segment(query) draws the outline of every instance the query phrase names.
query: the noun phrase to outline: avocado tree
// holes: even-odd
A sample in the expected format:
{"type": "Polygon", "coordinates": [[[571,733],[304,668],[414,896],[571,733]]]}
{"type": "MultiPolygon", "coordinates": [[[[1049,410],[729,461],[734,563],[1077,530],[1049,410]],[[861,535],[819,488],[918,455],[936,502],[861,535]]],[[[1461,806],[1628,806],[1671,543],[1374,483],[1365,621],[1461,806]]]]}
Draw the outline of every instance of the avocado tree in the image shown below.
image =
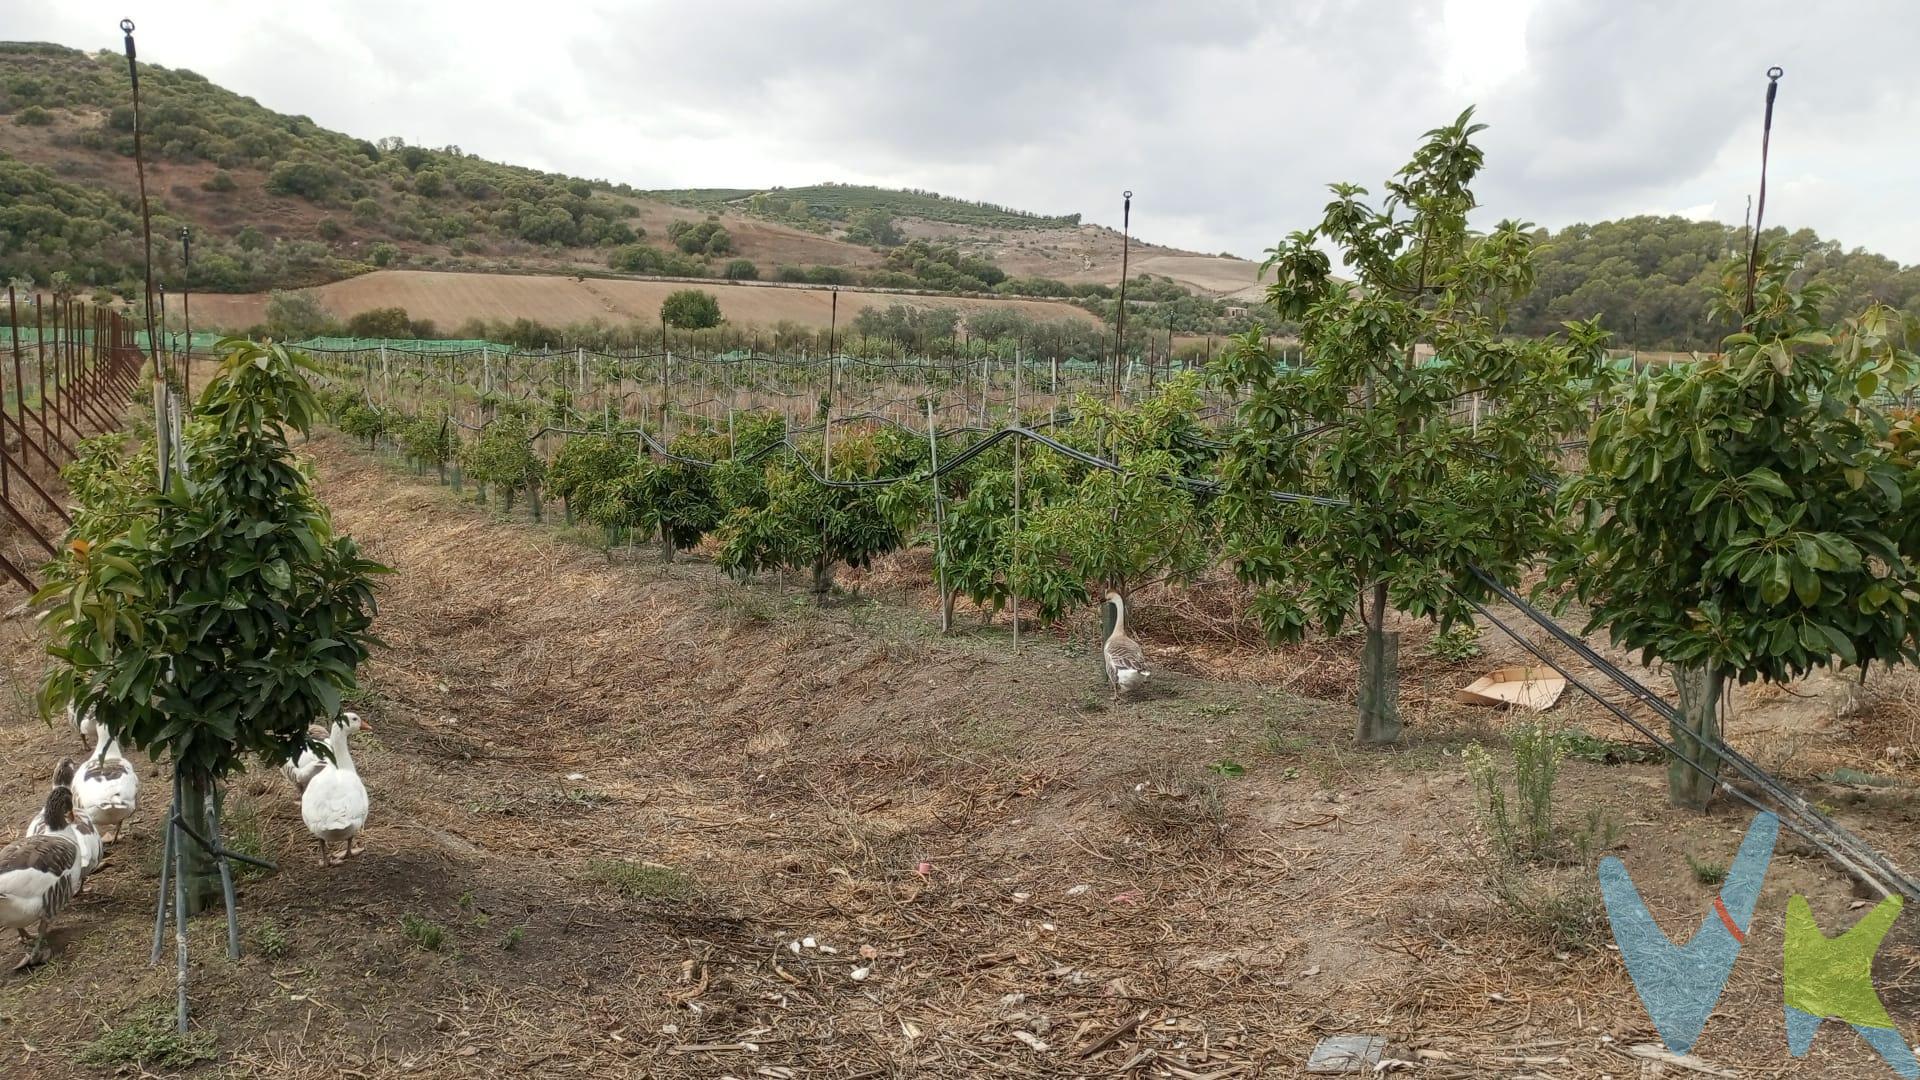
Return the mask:
{"type": "Polygon", "coordinates": [[[617,530],[621,523],[607,524],[591,513],[590,508],[598,497],[599,486],[618,479],[636,464],[637,451],[633,441],[620,439],[613,431],[571,436],[560,448],[547,470],[546,491],[563,500],[566,517],[570,522],[577,513],[606,529],[606,540],[611,545],[618,540],[617,530]]]}
{"type": "MultiPolygon", "coordinates": [[[[845,487],[822,484],[799,455],[807,451],[766,459],[763,492],[755,503],[739,504],[736,478],[726,479],[727,500],[733,507],[715,529],[721,544],[718,563],[726,572],[740,578],[766,569],[812,569],[814,594],[822,599],[831,592],[833,567],[839,563],[865,568],[877,556],[899,549],[919,514],[918,506],[903,495],[882,499],[883,486],[845,487]]],[[[926,450],[917,440],[889,428],[871,435],[848,434],[835,439],[831,480],[857,482],[912,474],[926,450]]]]}
{"type": "Polygon", "coordinates": [[[1554,569],[1590,607],[1589,632],[1605,627],[1615,642],[1673,665],[1681,715],[1672,732],[1678,754],[1669,764],[1669,798],[1676,806],[1703,807],[1716,785],[1721,710],[1728,681],[1784,682],[1818,668],[1914,662],[1920,600],[1920,533],[1910,421],[1889,417],[1876,403],[1876,394],[1911,387],[1917,364],[1899,314],[1879,305],[1830,327],[1822,319],[1823,286],[1793,287],[1790,266],[1771,254],[1759,269],[1752,314],[1745,314],[1745,265],[1729,267],[1717,313],[1739,326],[1719,355],[1635,373],[1594,425],[1586,471],[1564,487],[1561,503],[1578,548],[1554,569]]]}
{"type": "Polygon", "coordinates": [[[1362,743],[1391,742],[1400,736],[1396,676],[1398,635],[1386,628],[1394,610],[1448,625],[1471,617],[1466,598],[1485,594],[1470,566],[1509,576],[1551,540],[1553,498],[1547,485],[1559,436],[1585,421],[1579,389],[1597,368],[1604,336],[1594,323],[1570,323],[1567,340],[1522,340],[1502,336],[1507,311],[1531,286],[1529,227],[1506,220],[1484,235],[1468,230],[1467,214],[1477,206],[1469,185],[1483,165],[1470,108],[1452,124],[1430,131],[1410,162],[1386,183],[1386,198],[1374,207],[1358,185],[1336,184],[1321,222],[1271,249],[1269,302],[1298,328],[1305,364],[1291,367],[1255,331],[1237,339],[1209,371],[1217,386],[1238,399],[1238,417],[1220,465],[1228,496],[1222,509],[1239,574],[1260,588],[1253,608],[1271,639],[1296,639],[1312,622],[1335,634],[1356,612],[1365,628],[1357,735],[1362,743]],[[1336,252],[1354,280],[1337,280],[1323,244],[1336,252]],[[1308,501],[1277,501],[1274,491],[1310,496],[1308,501]]]}
{"type": "MultiPolygon", "coordinates": [[[[338,533],[288,446],[287,432],[308,430],[317,405],[303,372],[304,358],[283,347],[229,339],[219,342],[220,364],[181,435],[185,464],[162,491],[109,482],[75,488],[95,503],[127,492],[134,502],[116,514],[99,505],[78,516],[68,553],[47,569],[47,583],[37,597],[55,664],[40,690],[42,708],[91,710],[121,742],[170,761],[181,784],[181,817],[202,836],[212,836],[220,780],[241,769],[249,756],[274,766],[313,745],[308,724],[336,717],[374,643],[372,576],[385,569],[362,557],[352,539],[338,533]]],[[[205,852],[188,842],[185,874],[191,910],[203,907],[212,888],[205,852]]]]}
{"type": "Polygon", "coordinates": [[[480,436],[461,449],[460,456],[467,475],[484,485],[491,486],[500,501],[503,512],[510,511],[516,493],[524,490],[530,493],[535,520],[540,516],[540,488],[545,472],[545,464],[532,448],[533,430],[530,408],[520,403],[502,403],[480,436]]]}

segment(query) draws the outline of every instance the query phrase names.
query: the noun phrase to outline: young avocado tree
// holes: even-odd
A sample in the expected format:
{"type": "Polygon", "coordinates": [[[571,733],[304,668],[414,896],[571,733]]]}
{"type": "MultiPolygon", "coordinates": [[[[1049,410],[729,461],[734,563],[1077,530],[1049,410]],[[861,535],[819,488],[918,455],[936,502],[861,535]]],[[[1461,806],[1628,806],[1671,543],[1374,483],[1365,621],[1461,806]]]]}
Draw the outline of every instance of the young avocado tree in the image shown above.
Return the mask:
{"type": "Polygon", "coordinates": [[[483,485],[491,486],[498,498],[503,512],[510,512],[516,493],[524,490],[529,493],[535,520],[540,519],[540,488],[545,472],[545,464],[532,448],[534,433],[531,408],[519,403],[501,404],[479,438],[466,445],[460,452],[467,474],[483,485]]]}
{"type": "Polygon", "coordinates": [[[1189,441],[1200,432],[1196,418],[1201,404],[1196,377],[1182,376],[1139,404],[1120,409],[1094,399],[1083,399],[1076,407],[1076,418],[1063,437],[1069,445],[1114,459],[1121,472],[1076,464],[1077,477],[1070,489],[1027,513],[1019,537],[1017,583],[1023,600],[1032,596],[1044,616],[1064,599],[1097,600],[1110,590],[1129,598],[1136,587],[1159,580],[1187,581],[1204,569],[1214,549],[1213,518],[1196,494],[1179,485],[1182,478],[1212,473],[1211,453],[1189,441]]]}
{"type": "Polygon", "coordinates": [[[568,521],[577,513],[604,529],[607,543],[611,546],[620,539],[620,530],[631,524],[615,512],[600,512],[597,507],[608,485],[617,481],[637,466],[637,439],[620,437],[613,432],[571,436],[560,448],[547,472],[547,491],[563,500],[568,521]]]}
{"type": "Polygon", "coordinates": [[[1564,487],[1562,506],[1578,548],[1554,568],[1590,608],[1589,632],[1605,627],[1614,641],[1673,666],[1681,716],[1671,731],[1678,755],[1669,762],[1669,798],[1676,806],[1703,807],[1716,787],[1724,696],[1729,681],[1785,682],[1815,669],[1915,662],[1920,600],[1920,533],[1913,508],[1919,495],[1907,422],[1890,418],[1875,402],[1875,394],[1911,387],[1917,364],[1899,313],[1877,306],[1830,327],[1821,320],[1822,287],[1791,285],[1792,269],[1771,254],[1759,269],[1753,312],[1745,315],[1745,266],[1730,267],[1717,308],[1741,329],[1725,339],[1721,355],[1635,373],[1595,424],[1585,472],[1564,487]]]}
{"type": "Polygon", "coordinates": [[[712,466],[692,462],[715,462],[726,457],[727,443],[725,434],[708,430],[681,432],[667,447],[672,456],[649,462],[634,475],[633,501],[639,509],[638,518],[643,527],[659,536],[663,561],[671,561],[676,550],[692,550],[718,523],[721,511],[713,487],[712,466]]]}
{"type": "MultiPolygon", "coordinates": [[[[78,517],[68,553],[47,570],[47,583],[37,597],[56,664],[40,689],[42,708],[92,710],[116,738],[155,757],[169,759],[181,784],[181,816],[202,837],[214,837],[220,780],[242,769],[248,756],[275,766],[313,745],[308,724],[336,717],[375,639],[369,630],[376,610],[371,577],[385,569],[362,557],[353,540],[337,533],[287,443],[287,432],[308,430],[317,408],[299,353],[229,338],[219,343],[220,365],[183,432],[186,469],[174,472],[164,492],[148,488],[121,514],[96,506],[78,517]]],[[[211,895],[210,857],[195,843],[182,839],[189,910],[201,910],[211,895]]],[[[86,498],[109,498],[127,486],[111,482],[79,489],[86,498]]]]}
{"type": "MultiPolygon", "coordinates": [[[[869,565],[873,558],[901,548],[921,510],[910,493],[882,499],[887,486],[903,488],[907,485],[830,486],[817,480],[799,454],[768,456],[764,471],[764,492],[758,503],[738,504],[737,478],[727,478],[724,499],[733,507],[715,529],[721,545],[717,564],[731,576],[744,577],[765,569],[812,570],[814,595],[823,600],[831,592],[833,567],[843,562],[858,569],[869,565]]],[[[927,451],[915,438],[887,428],[871,435],[849,434],[835,439],[831,478],[838,483],[873,481],[912,474],[927,451]]]]}
{"type": "Polygon", "coordinates": [[[1605,335],[1592,323],[1570,323],[1567,339],[1521,340],[1502,335],[1507,310],[1531,287],[1529,227],[1506,220],[1484,235],[1469,230],[1466,215],[1477,206],[1469,185],[1483,164],[1470,108],[1452,124],[1430,131],[1410,162],[1389,181],[1379,207],[1364,201],[1365,188],[1337,183],[1321,223],[1271,248],[1269,302],[1298,329],[1305,362],[1288,367],[1256,330],[1236,340],[1210,370],[1217,387],[1238,399],[1238,419],[1220,465],[1228,495],[1221,510],[1239,574],[1260,589],[1253,607],[1271,640],[1297,639],[1312,622],[1335,634],[1356,611],[1365,627],[1357,736],[1362,743],[1390,743],[1400,736],[1396,675],[1398,636],[1386,626],[1395,609],[1448,627],[1471,616],[1465,597],[1485,594],[1469,567],[1508,577],[1551,538],[1554,453],[1561,434],[1585,422],[1579,389],[1596,373],[1605,335]],[[1323,244],[1337,252],[1353,281],[1336,280],[1323,244]],[[1313,501],[1276,501],[1274,491],[1310,495],[1313,501]]]}

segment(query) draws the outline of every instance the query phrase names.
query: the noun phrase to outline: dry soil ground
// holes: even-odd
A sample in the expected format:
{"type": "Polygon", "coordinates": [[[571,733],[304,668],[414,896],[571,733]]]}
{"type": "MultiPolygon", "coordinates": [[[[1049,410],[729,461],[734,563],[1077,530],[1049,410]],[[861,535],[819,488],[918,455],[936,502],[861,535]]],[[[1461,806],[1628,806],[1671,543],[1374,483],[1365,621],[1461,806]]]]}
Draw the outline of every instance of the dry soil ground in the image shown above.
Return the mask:
{"type": "MultiPolygon", "coordinates": [[[[1559,899],[1555,913],[1522,920],[1490,897],[1460,749],[1501,719],[1434,704],[1412,709],[1415,738],[1397,751],[1353,750],[1343,692],[1344,641],[1270,654],[1150,614],[1140,632],[1172,665],[1150,696],[1114,706],[1076,636],[1034,633],[1015,657],[1000,626],[931,634],[911,555],[857,582],[860,592],[822,610],[784,583],[730,584],[703,562],[592,550],[556,527],[504,521],[322,434],[306,445],[338,523],[392,568],[361,710],[376,727],[356,748],[375,805],[365,854],[334,870],[318,867],[290,787],[264,769],[234,783],[234,831],[282,866],[240,886],[248,956],[227,962],[217,916],[193,923],[196,1022],[218,1055],[198,1072],[225,1076],[1292,1077],[1324,1034],[1380,1032],[1422,1077],[1654,1076],[1622,1049],[1654,1037],[1575,866],[1526,870],[1526,886],[1559,899]]],[[[148,807],[62,923],[51,964],[0,980],[0,1076],[108,1076],[86,1053],[155,1045],[125,1025],[170,997],[171,971],[147,967],[161,773],[144,768],[148,807]]],[[[1789,892],[1805,893],[1830,932],[1858,917],[1847,882],[1784,835],[1746,949],[1697,1053],[1744,1076],[1887,1076],[1849,1031],[1824,1030],[1805,1062],[1787,1058],[1780,1009],[1781,917],[1789,892]]],[[[1671,935],[1689,934],[1712,899],[1682,857],[1725,863],[1748,822],[1735,807],[1696,817],[1664,808],[1661,766],[1567,763],[1559,790],[1563,823],[1614,822],[1614,845],[1671,935]]],[[[27,690],[44,663],[30,623],[0,623],[0,811],[24,822],[57,756],[79,748],[32,713],[27,690]]],[[[1910,862],[1919,838],[1907,789],[1818,790],[1847,820],[1910,862]]],[[[1920,950],[1905,919],[1880,954],[1875,979],[1897,1024],[1920,1024],[1920,950]]],[[[1903,708],[1878,697],[1828,741],[1869,759],[1903,708]]]]}
{"type": "MultiPolygon", "coordinates": [[[[382,270],[311,289],[330,312],[342,319],[375,307],[403,306],[411,317],[430,319],[449,332],[477,314],[500,319],[527,317],[555,327],[596,320],[618,325],[637,320],[650,324],[658,319],[661,302],[673,291],[692,287],[715,294],[725,318],[736,324],[769,327],[784,320],[823,330],[829,326],[833,302],[830,289],[773,285],[743,285],[722,283],[405,270],[382,270]]],[[[1012,308],[1040,321],[1093,321],[1093,315],[1066,303],[1012,299],[994,300],[865,292],[849,288],[840,290],[837,319],[843,328],[862,310],[899,303],[970,311],[986,308],[1012,308]]],[[[263,321],[268,294],[199,294],[192,298],[196,320],[229,328],[243,328],[263,321]]]]}

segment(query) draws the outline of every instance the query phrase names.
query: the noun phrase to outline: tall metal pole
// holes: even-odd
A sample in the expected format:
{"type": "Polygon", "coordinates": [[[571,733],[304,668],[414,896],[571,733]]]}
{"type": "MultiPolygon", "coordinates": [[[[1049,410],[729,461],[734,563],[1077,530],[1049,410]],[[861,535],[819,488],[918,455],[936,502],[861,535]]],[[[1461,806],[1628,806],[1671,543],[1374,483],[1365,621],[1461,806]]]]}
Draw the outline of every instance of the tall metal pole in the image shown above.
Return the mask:
{"type": "Polygon", "coordinates": [[[181,293],[185,339],[185,349],[182,356],[182,386],[190,393],[191,389],[188,384],[193,345],[190,311],[191,258],[191,231],[189,226],[182,226],[179,233],[182,246],[183,262],[181,293]]]}
{"type": "Polygon", "coordinates": [[[163,363],[170,371],[173,361],[173,353],[171,336],[167,329],[166,298],[166,292],[164,282],[160,282],[157,286],[158,306],[158,324],[163,343],[162,350],[163,363]]]}
{"type": "Polygon", "coordinates": [[[1763,129],[1761,170],[1757,205],[1748,253],[1746,281],[1745,314],[1751,316],[1754,310],[1757,267],[1757,254],[1763,227],[1767,187],[1767,168],[1772,120],[1779,79],[1784,75],[1782,67],[1774,66],[1767,71],[1768,85],[1766,90],[1763,129]]]}
{"type": "Polygon", "coordinates": [[[145,268],[145,319],[148,336],[148,347],[155,379],[163,380],[154,323],[154,298],[155,286],[153,274],[151,221],[145,181],[136,51],[133,36],[135,25],[131,19],[123,19],[120,24],[124,37],[124,49],[129,68],[134,125],[134,153],[142,218],[145,268]]]}
{"type": "Polygon", "coordinates": [[[830,294],[830,325],[827,355],[827,385],[825,397],[823,424],[823,475],[830,479],[831,463],[832,406],[835,387],[836,364],[834,359],[836,342],[837,320],[837,302],[838,290],[836,286],[830,294]]]}
{"type": "Polygon", "coordinates": [[[1123,233],[1122,270],[1118,295],[1118,307],[1116,319],[1116,340],[1114,366],[1111,376],[1110,392],[1117,395],[1120,383],[1120,374],[1124,353],[1124,332],[1126,316],[1126,292],[1128,273],[1128,259],[1130,247],[1130,208],[1132,192],[1127,190],[1123,192],[1123,233]]]}

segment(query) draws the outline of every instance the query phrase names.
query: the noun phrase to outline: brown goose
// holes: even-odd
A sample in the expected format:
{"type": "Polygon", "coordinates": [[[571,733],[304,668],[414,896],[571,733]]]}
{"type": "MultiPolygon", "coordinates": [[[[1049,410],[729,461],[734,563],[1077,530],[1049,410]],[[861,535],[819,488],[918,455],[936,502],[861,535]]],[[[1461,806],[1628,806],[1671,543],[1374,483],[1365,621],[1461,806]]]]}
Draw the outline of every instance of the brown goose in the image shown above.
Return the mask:
{"type": "Polygon", "coordinates": [[[1151,673],[1145,669],[1144,649],[1127,633],[1125,602],[1119,593],[1110,591],[1105,599],[1114,608],[1114,622],[1103,647],[1106,670],[1116,700],[1123,691],[1130,691],[1145,684],[1151,673]]]}
{"type": "Polygon", "coordinates": [[[28,927],[37,928],[30,947],[14,970],[19,970],[42,962],[46,935],[54,918],[61,912],[84,878],[80,846],[72,827],[72,792],[64,786],[50,791],[43,812],[50,832],[17,840],[0,849],[0,931],[14,928],[23,942],[29,940],[28,927]]]}
{"type": "MultiPolygon", "coordinates": [[[[83,874],[89,875],[97,869],[103,859],[103,842],[97,829],[89,816],[76,807],[71,816],[72,829],[81,851],[81,866],[83,874]]],[[[70,789],[76,774],[77,765],[71,758],[62,758],[53,777],[53,789],[70,789]]],[[[29,822],[25,835],[31,836],[47,834],[58,830],[49,824],[45,806],[29,822]]]]}

